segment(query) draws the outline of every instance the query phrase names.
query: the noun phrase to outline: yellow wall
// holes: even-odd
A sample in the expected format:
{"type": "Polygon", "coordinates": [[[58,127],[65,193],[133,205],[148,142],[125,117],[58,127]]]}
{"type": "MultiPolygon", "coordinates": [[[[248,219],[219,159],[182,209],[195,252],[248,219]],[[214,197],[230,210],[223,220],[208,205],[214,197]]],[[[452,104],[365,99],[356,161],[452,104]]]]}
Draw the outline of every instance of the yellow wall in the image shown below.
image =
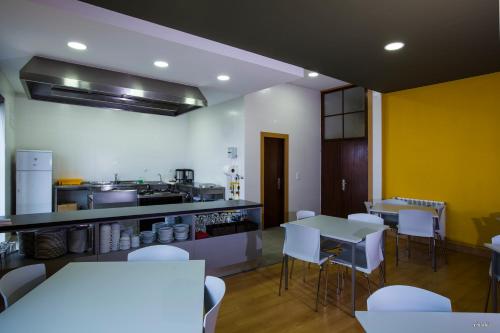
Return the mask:
{"type": "Polygon", "coordinates": [[[402,196],[445,201],[447,205],[447,237],[451,240],[472,245],[482,244],[496,234],[500,234],[500,72],[491,74],[396,92],[383,95],[383,197],[402,196]]]}

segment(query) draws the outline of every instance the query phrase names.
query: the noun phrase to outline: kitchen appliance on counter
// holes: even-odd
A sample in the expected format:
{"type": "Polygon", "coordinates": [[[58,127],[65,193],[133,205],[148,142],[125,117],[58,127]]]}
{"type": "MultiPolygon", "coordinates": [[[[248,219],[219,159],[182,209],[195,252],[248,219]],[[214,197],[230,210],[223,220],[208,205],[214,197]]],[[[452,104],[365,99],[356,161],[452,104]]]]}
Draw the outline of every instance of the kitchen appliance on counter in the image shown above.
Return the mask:
{"type": "Polygon", "coordinates": [[[52,151],[30,150],[17,150],[16,155],[16,215],[25,214],[44,213],[52,211],[52,151]]]}
{"type": "Polygon", "coordinates": [[[189,193],[193,201],[203,201],[201,202],[210,201],[225,200],[225,187],[210,183],[204,183],[182,184],[178,183],[177,187],[179,191],[189,193]]]}
{"type": "Polygon", "coordinates": [[[182,184],[193,184],[194,182],[194,170],[190,169],[176,169],[175,172],[176,176],[175,177],[177,183],[182,184]]]}

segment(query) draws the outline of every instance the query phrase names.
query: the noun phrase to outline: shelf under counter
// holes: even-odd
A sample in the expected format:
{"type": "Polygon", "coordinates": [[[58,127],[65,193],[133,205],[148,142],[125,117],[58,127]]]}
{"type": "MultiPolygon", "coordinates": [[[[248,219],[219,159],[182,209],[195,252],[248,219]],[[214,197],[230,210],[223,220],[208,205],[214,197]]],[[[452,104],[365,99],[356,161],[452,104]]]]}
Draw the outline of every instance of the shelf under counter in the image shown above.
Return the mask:
{"type": "Polygon", "coordinates": [[[190,236],[188,240],[176,241],[166,244],[179,247],[189,252],[191,259],[201,259],[206,260],[206,268],[207,274],[218,275],[232,274],[257,267],[262,253],[262,243],[261,204],[243,200],[231,201],[201,202],[152,206],[99,209],[94,210],[12,216],[12,225],[0,227],[0,232],[42,230],[80,225],[90,225],[94,236],[92,238],[93,246],[91,251],[80,254],[69,253],[58,258],[38,260],[21,256],[17,253],[9,255],[7,270],[20,266],[41,262],[47,265],[49,274],[53,272],[52,267],[59,269],[66,263],[73,261],[126,261],[129,253],[140,248],[156,245],[162,245],[162,243],[143,244],[139,247],[102,253],[99,252],[100,225],[117,222],[130,223],[137,223],[136,232],[140,230],[140,225],[147,219],[170,216],[180,216],[183,222],[190,225],[190,236]],[[225,235],[219,235],[200,239],[196,239],[194,219],[198,214],[209,215],[219,215],[244,211],[250,222],[256,225],[256,230],[251,230],[225,235]]]}

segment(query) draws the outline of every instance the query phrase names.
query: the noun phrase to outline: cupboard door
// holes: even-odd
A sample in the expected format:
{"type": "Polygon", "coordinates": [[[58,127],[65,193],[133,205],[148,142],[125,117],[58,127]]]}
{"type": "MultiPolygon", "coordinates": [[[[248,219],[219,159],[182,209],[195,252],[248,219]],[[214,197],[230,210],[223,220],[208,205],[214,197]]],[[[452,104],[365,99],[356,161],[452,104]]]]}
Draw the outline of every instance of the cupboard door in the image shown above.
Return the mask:
{"type": "Polygon", "coordinates": [[[341,141],[325,141],[323,146],[322,171],[322,214],[333,216],[341,216],[343,210],[342,206],[341,177],[341,170],[340,166],[341,156],[341,141]]]}

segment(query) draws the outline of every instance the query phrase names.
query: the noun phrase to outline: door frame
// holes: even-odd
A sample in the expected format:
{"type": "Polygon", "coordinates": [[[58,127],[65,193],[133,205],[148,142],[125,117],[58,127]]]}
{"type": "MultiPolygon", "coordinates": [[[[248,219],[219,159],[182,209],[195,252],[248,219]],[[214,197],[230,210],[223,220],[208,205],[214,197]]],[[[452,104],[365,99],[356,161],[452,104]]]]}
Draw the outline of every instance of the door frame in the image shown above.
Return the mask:
{"type": "Polygon", "coordinates": [[[288,170],[289,166],[288,162],[289,158],[289,135],[285,134],[269,132],[261,132],[260,135],[260,200],[262,204],[261,215],[262,227],[266,226],[265,225],[264,216],[264,181],[265,171],[264,156],[265,138],[275,138],[284,140],[284,216],[285,220],[284,222],[288,222],[288,170]]]}

